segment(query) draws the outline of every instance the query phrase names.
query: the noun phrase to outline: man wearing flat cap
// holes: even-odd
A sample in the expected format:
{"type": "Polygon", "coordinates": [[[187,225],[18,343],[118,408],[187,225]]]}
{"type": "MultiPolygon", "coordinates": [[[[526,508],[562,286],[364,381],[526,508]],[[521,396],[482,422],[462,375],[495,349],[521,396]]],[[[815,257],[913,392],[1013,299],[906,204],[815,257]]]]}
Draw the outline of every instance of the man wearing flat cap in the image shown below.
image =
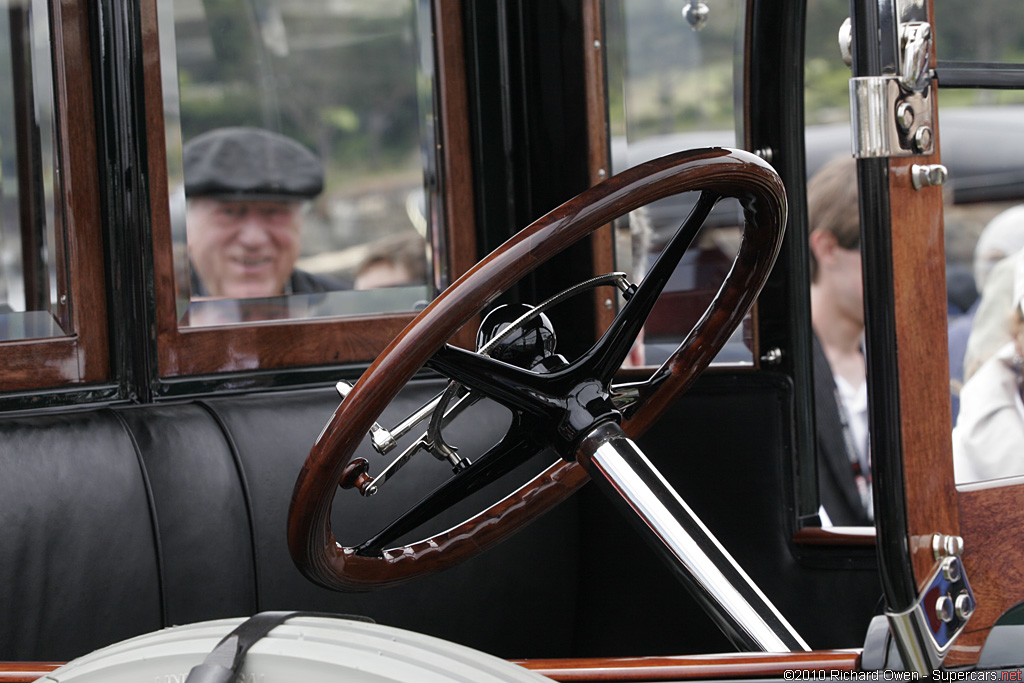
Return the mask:
{"type": "Polygon", "coordinates": [[[319,292],[342,288],[339,284],[293,268],[299,255],[303,212],[306,204],[320,194],[323,188],[323,168],[318,158],[304,146],[283,135],[256,128],[231,127],[212,130],[190,140],[183,148],[187,237],[192,273],[192,295],[235,298],[268,297],[294,293],[319,292]]]}

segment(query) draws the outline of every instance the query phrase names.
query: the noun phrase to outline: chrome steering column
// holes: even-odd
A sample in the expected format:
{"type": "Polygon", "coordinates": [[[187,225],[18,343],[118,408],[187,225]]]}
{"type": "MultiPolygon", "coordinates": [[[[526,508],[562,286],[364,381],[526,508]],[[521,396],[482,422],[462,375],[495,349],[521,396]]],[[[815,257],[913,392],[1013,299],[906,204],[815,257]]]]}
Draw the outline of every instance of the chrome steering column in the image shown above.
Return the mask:
{"type": "Polygon", "coordinates": [[[597,484],[632,522],[734,644],[741,650],[777,652],[810,650],[805,642],[633,442],[614,422],[602,422],[580,441],[576,458],[597,484]]]}

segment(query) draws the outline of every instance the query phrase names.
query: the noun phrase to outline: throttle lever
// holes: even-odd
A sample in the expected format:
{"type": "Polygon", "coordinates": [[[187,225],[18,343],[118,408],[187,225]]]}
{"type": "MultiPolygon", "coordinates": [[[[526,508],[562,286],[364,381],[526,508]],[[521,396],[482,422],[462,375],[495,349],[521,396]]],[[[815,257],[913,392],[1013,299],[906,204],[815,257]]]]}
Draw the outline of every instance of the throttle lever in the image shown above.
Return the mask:
{"type": "MultiPolygon", "coordinates": [[[[370,434],[372,443],[375,450],[382,455],[386,454],[396,446],[397,442],[393,434],[376,422],[370,426],[370,434]]],[[[354,386],[344,381],[339,381],[335,386],[343,401],[349,394],[354,386]]]]}

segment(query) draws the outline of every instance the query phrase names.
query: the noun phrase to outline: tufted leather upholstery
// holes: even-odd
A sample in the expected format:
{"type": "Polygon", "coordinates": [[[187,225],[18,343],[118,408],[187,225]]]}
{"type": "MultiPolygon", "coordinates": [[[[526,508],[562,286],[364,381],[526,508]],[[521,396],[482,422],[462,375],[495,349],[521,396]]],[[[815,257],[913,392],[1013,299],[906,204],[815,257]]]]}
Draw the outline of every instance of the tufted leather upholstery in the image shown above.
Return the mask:
{"type": "MultiPolygon", "coordinates": [[[[179,403],[0,417],[0,660],[65,660],[120,639],[176,624],[285,608],[361,614],[383,623],[435,635],[508,658],[671,654],[730,650],[715,626],[592,486],[585,489],[537,523],[485,554],[438,575],[384,591],[358,594],[333,593],[311,584],[293,567],[285,542],[286,515],[295,478],[313,442],[337,404],[335,391],[326,388],[210,398],[179,403]]],[[[786,381],[764,372],[706,375],[638,444],[814,648],[858,646],[881,593],[872,550],[812,549],[792,545],[794,482],[791,460],[792,388],[786,381]]],[[[342,491],[334,503],[334,532],[346,544],[364,540],[447,474],[431,456],[418,456],[373,499],[342,491]]],[[[500,413],[481,405],[482,414],[454,422],[451,437],[467,454],[480,451],[503,430],[500,413]]],[[[420,381],[409,385],[381,421],[392,425],[440,389],[439,382],[420,381]]],[[[439,530],[463,519],[465,510],[454,510],[435,523],[439,530]]],[[[529,473],[518,472],[502,486],[508,491],[529,473]]],[[[384,460],[364,451],[376,471],[384,460]]],[[[540,454],[537,466],[553,456],[540,454]]]]}
{"type": "MultiPolygon", "coordinates": [[[[0,660],[66,660],[112,642],[166,626],[273,609],[298,609],[363,614],[383,623],[433,634],[504,656],[543,656],[564,653],[570,642],[576,592],[575,540],[579,517],[571,503],[493,551],[440,575],[385,591],[360,594],[333,593],[307,582],[292,564],[285,541],[286,516],[294,480],[313,441],[338,403],[333,389],[315,389],[161,405],[109,408],[62,414],[4,417],[0,424],[0,660]]],[[[411,489],[447,474],[432,457],[422,455],[372,500],[344,491],[335,502],[335,530],[346,543],[361,540],[416,500],[411,489]]],[[[386,417],[389,422],[439,391],[436,382],[412,383],[386,417]]],[[[454,438],[469,453],[499,433],[481,418],[454,438]]],[[[378,469],[384,460],[374,454],[368,456],[378,469]]],[[[456,511],[438,524],[455,522],[456,511]]]]}

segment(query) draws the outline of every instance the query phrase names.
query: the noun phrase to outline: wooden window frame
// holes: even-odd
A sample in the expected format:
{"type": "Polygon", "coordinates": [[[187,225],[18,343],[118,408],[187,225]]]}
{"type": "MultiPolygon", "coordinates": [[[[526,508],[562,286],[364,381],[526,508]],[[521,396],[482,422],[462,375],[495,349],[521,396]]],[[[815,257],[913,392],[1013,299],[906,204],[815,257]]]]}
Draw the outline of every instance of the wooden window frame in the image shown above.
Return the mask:
{"type": "Polygon", "coordinates": [[[0,342],[0,365],[3,369],[2,389],[6,392],[94,383],[109,379],[110,371],[103,243],[93,99],[88,3],[83,0],[54,0],[50,7],[55,108],[54,114],[59,182],[55,196],[58,233],[63,236],[54,247],[54,257],[66,265],[66,280],[70,306],[66,316],[61,314],[68,326],[66,335],[60,337],[0,342]]]}
{"type": "MultiPolygon", "coordinates": [[[[368,315],[266,322],[199,328],[179,327],[177,320],[169,204],[156,0],[141,0],[141,13],[150,197],[152,211],[158,376],[169,378],[229,372],[367,362],[375,358],[413,318],[413,313],[368,315]]],[[[461,0],[434,0],[432,8],[437,82],[435,86],[439,124],[441,191],[448,269],[453,279],[468,270],[476,260],[470,143],[463,49],[461,0]]]]}

